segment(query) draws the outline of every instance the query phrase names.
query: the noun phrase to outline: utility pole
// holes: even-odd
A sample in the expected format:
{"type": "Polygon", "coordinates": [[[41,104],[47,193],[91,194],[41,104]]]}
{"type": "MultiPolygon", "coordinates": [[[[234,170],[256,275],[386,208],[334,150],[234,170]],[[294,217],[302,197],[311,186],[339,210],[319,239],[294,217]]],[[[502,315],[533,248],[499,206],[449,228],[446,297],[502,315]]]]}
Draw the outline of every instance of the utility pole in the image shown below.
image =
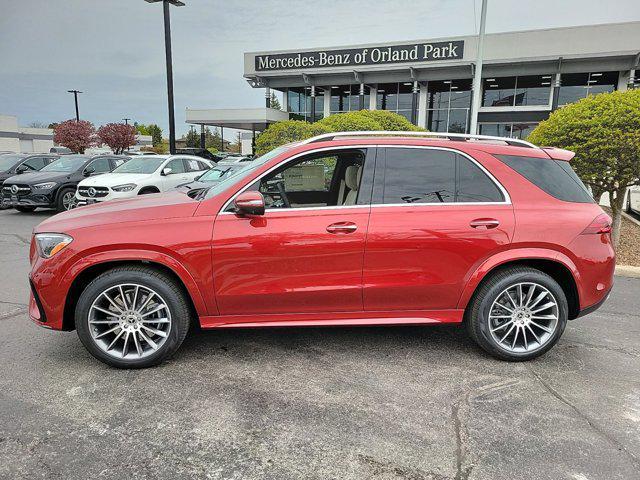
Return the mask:
{"type": "Polygon", "coordinates": [[[482,78],[483,54],[485,30],[487,6],[488,0],[482,0],[479,35],[478,40],[477,56],[473,81],[472,92],[472,104],[469,134],[477,134],[477,123],[482,94],[482,78]]]}
{"type": "Polygon", "coordinates": [[[128,121],[132,119],[128,118],[123,118],[123,121],[124,119],[126,125],[128,125],[128,121]]]}
{"type": "Polygon", "coordinates": [[[79,115],[78,98],[78,94],[84,93],[82,91],[76,90],[68,90],[68,93],[73,93],[74,95],[75,106],[76,118],[77,123],[79,120],[79,115]]]}
{"type": "Polygon", "coordinates": [[[171,154],[175,154],[176,147],[175,144],[175,124],[174,103],[173,84],[172,61],[171,41],[170,20],[170,4],[179,7],[185,5],[181,0],[144,0],[150,3],[157,3],[161,1],[163,4],[164,24],[165,46],[166,67],[167,79],[168,106],[169,120],[169,149],[171,154]]]}

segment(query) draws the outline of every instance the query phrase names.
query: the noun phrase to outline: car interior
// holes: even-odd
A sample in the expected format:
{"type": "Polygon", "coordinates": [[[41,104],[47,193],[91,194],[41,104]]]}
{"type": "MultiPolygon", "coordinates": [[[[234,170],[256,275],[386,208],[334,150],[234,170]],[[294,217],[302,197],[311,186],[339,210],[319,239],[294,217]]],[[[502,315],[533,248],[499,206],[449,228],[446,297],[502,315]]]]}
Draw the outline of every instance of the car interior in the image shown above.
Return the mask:
{"type": "Polygon", "coordinates": [[[350,150],[346,149],[318,153],[303,157],[287,164],[265,176],[249,188],[253,190],[258,190],[264,195],[267,208],[308,208],[330,206],[355,205],[357,201],[359,184],[361,179],[365,156],[365,150],[359,149],[350,150]]]}

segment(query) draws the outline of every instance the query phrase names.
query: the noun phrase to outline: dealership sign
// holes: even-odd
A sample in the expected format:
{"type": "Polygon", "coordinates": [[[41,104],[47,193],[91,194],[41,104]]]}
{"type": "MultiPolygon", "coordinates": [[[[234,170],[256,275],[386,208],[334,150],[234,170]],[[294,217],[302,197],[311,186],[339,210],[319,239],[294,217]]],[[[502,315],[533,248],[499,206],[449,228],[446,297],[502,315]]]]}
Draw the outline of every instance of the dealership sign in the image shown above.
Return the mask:
{"type": "Polygon", "coordinates": [[[403,45],[372,47],[366,47],[336,50],[328,50],[256,55],[255,60],[255,71],[283,70],[336,67],[387,64],[462,59],[464,51],[464,41],[459,41],[422,43],[403,45]]]}

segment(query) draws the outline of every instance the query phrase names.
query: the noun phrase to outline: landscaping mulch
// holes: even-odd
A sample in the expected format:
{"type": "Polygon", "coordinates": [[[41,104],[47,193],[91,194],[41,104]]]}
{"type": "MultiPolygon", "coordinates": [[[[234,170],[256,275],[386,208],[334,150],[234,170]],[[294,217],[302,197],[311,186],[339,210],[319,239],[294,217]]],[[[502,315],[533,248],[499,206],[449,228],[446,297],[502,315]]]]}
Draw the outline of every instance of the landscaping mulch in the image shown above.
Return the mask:
{"type": "MultiPolygon", "coordinates": [[[[618,248],[616,250],[616,265],[640,266],[640,226],[623,216],[622,221],[620,241],[618,248]]],[[[611,212],[608,208],[604,208],[607,213],[611,214],[611,212]]]]}

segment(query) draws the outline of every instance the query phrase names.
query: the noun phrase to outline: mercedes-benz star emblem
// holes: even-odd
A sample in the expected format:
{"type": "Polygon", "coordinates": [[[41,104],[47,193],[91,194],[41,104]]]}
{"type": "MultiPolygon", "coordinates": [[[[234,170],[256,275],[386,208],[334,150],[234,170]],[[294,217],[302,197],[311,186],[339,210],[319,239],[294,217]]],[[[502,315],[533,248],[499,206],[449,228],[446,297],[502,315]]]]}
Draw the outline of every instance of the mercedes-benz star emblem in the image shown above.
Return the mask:
{"type": "Polygon", "coordinates": [[[15,194],[18,192],[19,188],[17,185],[12,185],[11,190],[12,193],[15,194]]]}
{"type": "Polygon", "coordinates": [[[96,189],[94,187],[90,187],[88,190],[88,195],[92,197],[94,197],[96,194],[96,189]]]}

